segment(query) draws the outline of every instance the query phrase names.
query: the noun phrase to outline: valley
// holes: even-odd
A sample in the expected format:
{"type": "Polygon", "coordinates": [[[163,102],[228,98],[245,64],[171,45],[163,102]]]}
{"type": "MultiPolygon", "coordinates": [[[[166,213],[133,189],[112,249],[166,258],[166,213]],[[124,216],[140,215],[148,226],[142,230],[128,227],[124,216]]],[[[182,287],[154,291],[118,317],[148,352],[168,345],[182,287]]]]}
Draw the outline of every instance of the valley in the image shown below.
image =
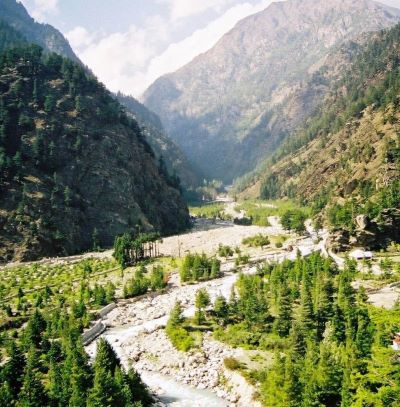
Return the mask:
{"type": "Polygon", "coordinates": [[[0,407],[399,407],[400,391],[400,0],[285,0],[274,2],[231,0],[200,1],[150,0],[137,9],[135,2],[96,2],[96,22],[88,2],[79,2],[79,14],[72,1],[0,0],[0,407]],[[56,21],[62,32],[47,22],[56,21]]]}
{"type": "MultiPolygon", "coordinates": [[[[253,399],[258,392],[257,387],[239,372],[226,368],[226,359],[238,360],[250,369],[261,369],[271,365],[272,352],[250,347],[233,347],[226,343],[216,340],[211,330],[199,331],[198,346],[186,353],[175,349],[164,331],[175,302],[180,300],[185,318],[193,319],[195,312],[194,294],[201,288],[206,289],[212,303],[222,294],[228,301],[240,275],[256,275],[265,264],[277,264],[286,260],[295,261],[299,253],[306,257],[315,251],[330,256],[326,244],[329,235],[326,230],[315,231],[310,222],[306,222],[305,234],[298,235],[283,229],[278,216],[269,216],[268,223],[273,226],[242,226],[216,219],[198,218],[191,232],[164,238],[160,244],[160,258],[153,261],[153,268],[159,263],[168,274],[168,284],[164,291],[146,294],[130,299],[120,299],[123,294],[122,285],[135,275],[137,267],[125,269],[122,280],[118,271],[95,274],[88,281],[89,285],[102,285],[107,281],[115,286],[115,299],[117,305],[98,320],[94,319],[89,325],[94,326],[101,321],[107,330],[100,335],[110,343],[126,369],[133,368],[140,374],[144,382],[158,399],[158,405],[184,407],[189,402],[195,406],[262,406],[260,402],[253,399]],[[183,285],[179,278],[179,268],[183,257],[190,253],[205,253],[209,256],[216,256],[221,245],[239,248],[247,256],[245,265],[235,265],[235,256],[220,259],[223,276],[214,280],[183,285]],[[285,236],[283,246],[250,247],[243,244],[246,239],[261,235],[269,237],[270,241],[285,236]]],[[[389,310],[397,303],[400,293],[397,284],[391,283],[394,275],[383,278],[379,263],[375,263],[375,274],[372,280],[364,264],[360,263],[358,276],[354,286],[365,286],[371,303],[378,307],[386,306],[389,310]]],[[[38,263],[38,267],[67,267],[89,261],[108,262],[112,266],[112,250],[68,258],[48,259],[38,263]]],[[[244,211],[240,212],[241,205],[231,199],[223,198],[218,201],[223,202],[224,210],[228,215],[240,213],[244,217],[249,215],[244,211]]],[[[85,347],[92,359],[96,353],[98,338],[85,347]]],[[[260,210],[267,208],[278,210],[275,203],[266,202],[256,204],[260,210]]],[[[344,257],[331,254],[340,268],[344,268],[344,257]]],[[[79,287],[79,280],[71,283],[79,287]]],[[[18,267],[14,264],[7,267],[18,267]]]]}

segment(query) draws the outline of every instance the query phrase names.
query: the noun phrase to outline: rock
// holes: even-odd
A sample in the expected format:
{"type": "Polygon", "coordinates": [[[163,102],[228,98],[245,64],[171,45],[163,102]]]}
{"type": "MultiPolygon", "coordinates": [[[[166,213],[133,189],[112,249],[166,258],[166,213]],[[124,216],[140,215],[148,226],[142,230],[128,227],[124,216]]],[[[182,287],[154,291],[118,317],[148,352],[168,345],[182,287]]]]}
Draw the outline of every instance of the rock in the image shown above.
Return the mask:
{"type": "Polygon", "coordinates": [[[357,229],[362,230],[363,230],[367,229],[370,223],[370,220],[368,216],[366,215],[359,215],[357,216],[356,217],[356,221],[357,229]]]}
{"type": "Polygon", "coordinates": [[[235,394],[231,394],[229,397],[229,401],[235,403],[238,401],[239,397],[235,394]]]}

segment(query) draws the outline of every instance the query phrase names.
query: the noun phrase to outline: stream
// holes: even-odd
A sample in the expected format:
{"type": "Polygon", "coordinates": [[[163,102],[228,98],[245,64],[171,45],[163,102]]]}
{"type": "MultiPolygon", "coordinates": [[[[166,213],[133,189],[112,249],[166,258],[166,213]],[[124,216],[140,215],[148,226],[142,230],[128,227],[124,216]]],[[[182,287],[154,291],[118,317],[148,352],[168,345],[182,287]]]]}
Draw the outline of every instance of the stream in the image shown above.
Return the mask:
{"type": "MultiPolygon", "coordinates": [[[[174,407],[225,407],[230,405],[227,401],[219,397],[209,389],[198,389],[181,383],[166,375],[148,371],[140,371],[143,382],[151,389],[156,391],[158,398],[163,405],[174,407]]],[[[131,364],[130,357],[125,350],[124,345],[136,337],[145,334],[150,333],[165,327],[169,316],[167,314],[163,316],[146,321],[141,324],[115,327],[109,328],[102,336],[112,345],[125,368],[128,368],[131,364]]],[[[206,287],[212,301],[219,295],[223,295],[229,299],[231,289],[237,280],[238,274],[227,274],[225,277],[202,284],[201,285],[206,287]]],[[[194,305],[190,305],[184,309],[184,316],[189,317],[193,316],[195,311],[194,305]]],[[[161,297],[174,297],[171,306],[175,301],[175,291],[181,291],[183,288],[176,288],[161,297]]],[[[95,341],[86,348],[88,352],[93,358],[95,354],[95,341]]],[[[194,292],[189,295],[194,298],[194,293],[200,286],[198,284],[193,286],[185,286],[186,290],[194,292]]],[[[256,267],[251,267],[244,271],[249,274],[256,272],[256,267]]],[[[141,307],[141,300],[133,304],[136,308],[141,307]]],[[[184,299],[188,295],[176,295],[184,299]]]]}

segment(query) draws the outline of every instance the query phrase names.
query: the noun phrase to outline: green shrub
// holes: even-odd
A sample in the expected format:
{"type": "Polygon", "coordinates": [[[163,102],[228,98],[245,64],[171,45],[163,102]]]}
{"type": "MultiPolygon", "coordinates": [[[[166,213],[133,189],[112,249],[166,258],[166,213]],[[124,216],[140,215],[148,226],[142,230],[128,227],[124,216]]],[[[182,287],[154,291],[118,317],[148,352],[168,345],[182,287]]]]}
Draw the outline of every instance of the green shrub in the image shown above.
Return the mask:
{"type": "Polygon", "coordinates": [[[195,344],[194,340],[190,333],[182,327],[169,325],[166,329],[166,333],[170,340],[173,346],[177,349],[181,351],[186,352],[193,348],[195,344]]]}
{"type": "Polygon", "coordinates": [[[242,240],[242,244],[252,247],[261,247],[268,246],[270,243],[269,237],[261,234],[258,234],[258,235],[246,238],[245,238],[242,240]]]}
{"type": "Polygon", "coordinates": [[[228,369],[233,371],[238,370],[241,368],[241,364],[237,359],[232,357],[229,357],[224,359],[224,366],[228,369]]]}

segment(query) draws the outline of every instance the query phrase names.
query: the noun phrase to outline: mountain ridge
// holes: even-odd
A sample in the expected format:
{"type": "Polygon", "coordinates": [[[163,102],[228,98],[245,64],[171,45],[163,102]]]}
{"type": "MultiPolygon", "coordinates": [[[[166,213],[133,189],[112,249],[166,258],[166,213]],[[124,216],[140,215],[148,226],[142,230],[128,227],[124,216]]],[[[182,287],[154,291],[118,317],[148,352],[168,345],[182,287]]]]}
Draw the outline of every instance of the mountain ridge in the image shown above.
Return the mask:
{"type": "Polygon", "coordinates": [[[262,156],[275,149],[285,137],[286,128],[270,129],[279,113],[277,106],[285,101],[295,87],[310,76],[333,46],[367,31],[374,31],[395,24],[399,18],[399,12],[366,0],[359,2],[348,0],[339,0],[327,3],[319,0],[290,0],[282,3],[273,3],[265,10],[241,21],[211,49],[177,71],[159,78],[144,94],[144,104],[160,116],[168,132],[188,156],[210,177],[219,177],[228,183],[234,178],[252,169],[262,156]],[[263,133],[253,140],[253,133],[263,133]],[[352,14],[346,13],[342,10],[351,10],[352,14]],[[328,28],[335,24],[334,29],[328,28]]]}

